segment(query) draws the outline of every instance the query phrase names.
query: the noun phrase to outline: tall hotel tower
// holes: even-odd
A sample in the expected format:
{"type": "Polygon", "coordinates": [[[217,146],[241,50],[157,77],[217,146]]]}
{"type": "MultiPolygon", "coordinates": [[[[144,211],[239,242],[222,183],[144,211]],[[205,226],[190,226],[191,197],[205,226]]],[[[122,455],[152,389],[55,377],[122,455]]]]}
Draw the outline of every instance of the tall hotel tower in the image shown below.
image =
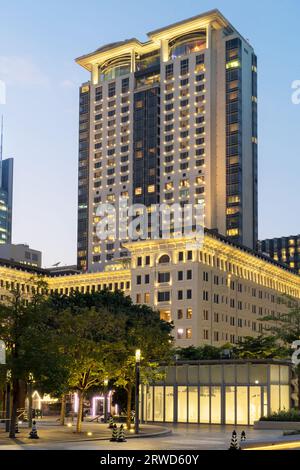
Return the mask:
{"type": "Polygon", "coordinates": [[[78,235],[78,264],[81,269],[92,271],[102,270],[110,261],[129,255],[117,240],[100,242],[96,234],[96,226],[100,220],[95,211],[99,203],[114,203],[122,196],[129,199],[129,204],[138,203],[146,205],[177,202],[195,204],[203,200],[205,207],[205,225],[236,242],[254,249],[257,241],[257,59],[251,46],[232,26],[217,9],[149,33],[147,42],[142,43],[135,38],[106,45],[91,53],[77,59],[77,63],[91,73],[91,79],[80,87],[78,235]]]}

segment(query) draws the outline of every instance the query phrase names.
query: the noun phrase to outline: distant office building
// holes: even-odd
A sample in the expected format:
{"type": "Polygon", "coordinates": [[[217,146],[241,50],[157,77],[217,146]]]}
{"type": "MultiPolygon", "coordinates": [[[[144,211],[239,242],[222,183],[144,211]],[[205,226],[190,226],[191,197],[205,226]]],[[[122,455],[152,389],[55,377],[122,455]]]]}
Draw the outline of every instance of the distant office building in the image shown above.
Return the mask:
{"type": "Polygon", "coordinates": [[[268,254],[272,258],[277,261],[287,265],[297,273],[300,274],[300,234],[294,236],[269,239],[259,241],[258,246],[258,251],[268,254]]]}
{"type": "Polygon", "coordinates": [[[0,164],[1,164],[0,193],[0,244],[4,244],[11,243],[12,237],[12,217],[13,195],[13,158],[3,160],[0,164]]]}
{"type": "Polygon", "coordinates": [[[34,267],[42,267],[42,254],[40,251],[32,249],[26,244],[2,244],[0,247],[0,258],[3,259],[15,262],[34,267]]]}
{"type": "Polygon", "coordinates": [[[141,43],[137,38],[106,45],[78,59],[78,63],[90,73],[90,81],[83,84],[80,89],[78,235],[78,265],[81,269],[94,271],[103,269],[106,263],[128,255],[120,240],[99,241],[95,231],[99,220],[95,211],[100,203],[115,203],[120,196],[128,199],[129,204],[142,204],[148,207],[154,204],[205,204],[205,225],[234,241],[254,249],[257,242],[257,59],[252,47],[217,9],[149,33],[147,42],[141,43]]]}

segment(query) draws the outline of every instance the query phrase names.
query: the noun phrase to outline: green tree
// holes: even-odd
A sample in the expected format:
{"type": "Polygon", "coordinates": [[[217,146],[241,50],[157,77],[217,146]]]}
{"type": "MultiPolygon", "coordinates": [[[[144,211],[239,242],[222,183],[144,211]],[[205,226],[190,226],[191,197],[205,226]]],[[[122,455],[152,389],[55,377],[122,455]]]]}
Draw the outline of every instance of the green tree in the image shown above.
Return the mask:
{"type": "Polygon", "coordinates": [[[124,336],[125,327],[125,320],[122,321],[122,315],[117,317],[103,308],[93,308],[81,307],[74,310],[69,309],[60,312],[57,319],[58,325],[57,331],[60,339],[62,352],[67,359],[69,373],[68,390],[77,392],[79,397],[79,406],[77,420],[76,431],[80,434],[83,414],[83,403],[88,391],[92,388],[103,385],[104,380],[111,375],[111,357],[119,350],[118,346],[121,336],[124,336]]]}
{"type": "Polygon", "coordinates": [[[277,337],[273,336],[265,336],[261,335],[257,337],[244,337],[243,340],[239,341],[233,350],[235,357],[243,359],[269,359],[282,358],[287,357],[288,353],[286,349],[282,348],[278,343],[277,337]]]}
{"type": "Polygon", "coordinates": [[[206,360],[221,359],[223,352],[227,349],[232,350],[232,345],[227,345],[220,347],[216,347],[209,345],[205,345],[199,347],[191,346],[184,348],[177,348],[175,351],[175,356],[177,356],[178,360],[206,360]]]}
{"type": "MultiPolygon", "coordinates": [[[[55,370],[58,375],[62,374],[63,366],[59,355],[54,343],[52,342],[51,329],[49,326],[49,317],[50,313],[45,302],[45,297],[47,286],[41,278],[37,278],[31,281],[34,286],[34,290],[31,301],[27,300],[20,288],[16,288],[11,291],[8,296],[5,304],[0,304],[0,336],[5,342],[7,350],[7,369],[10,373],[12,388],[12,404],[9,437],[14,438],[17,416],[17,409],[19,401],[21,383],[26,383],[31,374],[38,380],[44,383],[55,370]]],[[[57,379],[55,385],[57,388],[57,379]]]]}
{"type": "MultiPolygon", "coordinates": [[[[104,291],[83,294],[75,292],[69,297],[56,294],[49,299],[53,309],[58,313],[62,313],[62,318],[67,318],[64,312],[67,307],[71,316],[68,322],[72,322],[72,315],[76,318],[82,314],[86,315],[90,311],[94,311],[99,320],[98,326],[99,334],[95,336],[96,340],[94,354],[98,347],[101,360],[101,372],[100,377],[106,374],[108,378],[113,378],[116,385],[125,389],[127,394],[127,423],[130,428],[132,398],[135,382],[135,351],[140,348],[142,352],[141,373],[141,380],[145,382],[156,377],[160,372],[157,362],[170,358],[172,343],[171,333],[174,325],[161,320],[159,314],[149,307],[145,306],[134,305],[130,297],[125,297],[123,293],[118,291],[114,292],[104,291]]],[[[78,364],[75,383],[78,382],[78,375],[82,369],[82,361],[74,364],[78,364]]],[[[67,344],[69,340],[65,340],[63,344],[67,344]]],[[[61,336],[63,339],[63,335],[64,325],[61,336]]],[[[87,356],[91,351],[87,350],[87,356]]],[[[71,387],[75,387],[74,381],[71,387]]],[[[69,346],[66,350],[68,355],[69,346]]]]}

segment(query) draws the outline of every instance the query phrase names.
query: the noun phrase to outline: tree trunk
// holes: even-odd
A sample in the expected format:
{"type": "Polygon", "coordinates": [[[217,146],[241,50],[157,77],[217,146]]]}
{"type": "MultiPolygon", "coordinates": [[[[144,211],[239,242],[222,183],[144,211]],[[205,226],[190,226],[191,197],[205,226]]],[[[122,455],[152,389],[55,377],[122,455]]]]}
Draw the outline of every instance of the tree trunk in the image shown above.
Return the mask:
{"type": "Polygon", "coordinates": [[[13,384],[12,403],[12,407],[10,425],[9,438],[15,438],[16,425],[17,421],[17,411],[19,395],[19,380],[17,379],[13,379],[13,384]]]}
{"type": "Polygon", "coordinates": [[[78,392],[79,399],[78,412],[77,419],[76,432],[79,433],[81,432],[82,425],[83,407],[83,402],[84,396],[82,391],[78,392]]]}
{"type": "Polygon", "coordinates": [[[131,428],[131,414],[132,396],[132,386],[133,385],[129,384],[127,386],[127,429],[130,430],[131,428]]]}
{"type": "Polygon", "coordinates": [[[65,425],[66,406],[66,396],[64,393],[61,398],[61,404],[60,421],[60,425],[63,426],[65,425]]]}

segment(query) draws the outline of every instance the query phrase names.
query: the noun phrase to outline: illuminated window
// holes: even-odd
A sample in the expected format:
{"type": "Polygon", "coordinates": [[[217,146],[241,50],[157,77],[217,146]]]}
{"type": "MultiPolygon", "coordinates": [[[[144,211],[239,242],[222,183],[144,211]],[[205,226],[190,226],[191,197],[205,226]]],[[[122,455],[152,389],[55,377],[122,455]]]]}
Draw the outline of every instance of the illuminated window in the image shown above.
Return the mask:
{"type": "Polygon", "coordinates": [[[231,61],[226,64],[226,68],[227,70],[230,69],[238,68],[242,65],[241,64],[239,60],[235,60],[231,61]]]}
{"type": "Polygon", "coordinates": [[[169,182],[165,184],[165,189],[167,190],[171,190],[175,187],[174,186],[173,182],[169,182]]]}
{"type": "Polygon", "coordinates": [[[177,330],[177,339],[183,339],[184,335],[184,329],[180,328],[177,330]]]}
{"type": "Polygon", "coordinates": [[[143,158],[143,151],[141,150],[139,150],[135,152],[135,156],[138,160],[139,159],[143,158]]]}
{"type": "Polygon", "coordinates": [[[190,308],[188,308],[186,314],[187,319],[192,319],[192,309],[190,308]]]}
{"type": "Polygon", "coordinates": [[[227,235],[232,237],[240,235],[239,234],[239,229],[237,228],[233,229],[231,229],[227,230],[227,235]]]}
{"type": "Polygon", "coordinates": [[[191,328],[187,328],[186,331],[186,339],[192,339],[192,330],[191,328]]]}
{"type": "Polygon", "coordinates": [[[142,189],[143,188],[139,187],[135,189],[135,195],[142,195],[142,189]]]}
{"type": "Polygon", "coordinates": [[[136,101],[135,106],[137,109],[143,108],[143,102],[141,99],[140,101],[136,101]]]}
{"type": "Polygon", "coordinates": [[[239,207],[229,207],[231,208],[227,208],[227,215],[233,215],[239,213],[240,209],[239,207]]]}
{"type": "Polygon", "coordinates": [[[240,197],[238,196],[229,196],[228,199],[228,203],[230,204],[239,203],[240,201],[240,197]]]}

